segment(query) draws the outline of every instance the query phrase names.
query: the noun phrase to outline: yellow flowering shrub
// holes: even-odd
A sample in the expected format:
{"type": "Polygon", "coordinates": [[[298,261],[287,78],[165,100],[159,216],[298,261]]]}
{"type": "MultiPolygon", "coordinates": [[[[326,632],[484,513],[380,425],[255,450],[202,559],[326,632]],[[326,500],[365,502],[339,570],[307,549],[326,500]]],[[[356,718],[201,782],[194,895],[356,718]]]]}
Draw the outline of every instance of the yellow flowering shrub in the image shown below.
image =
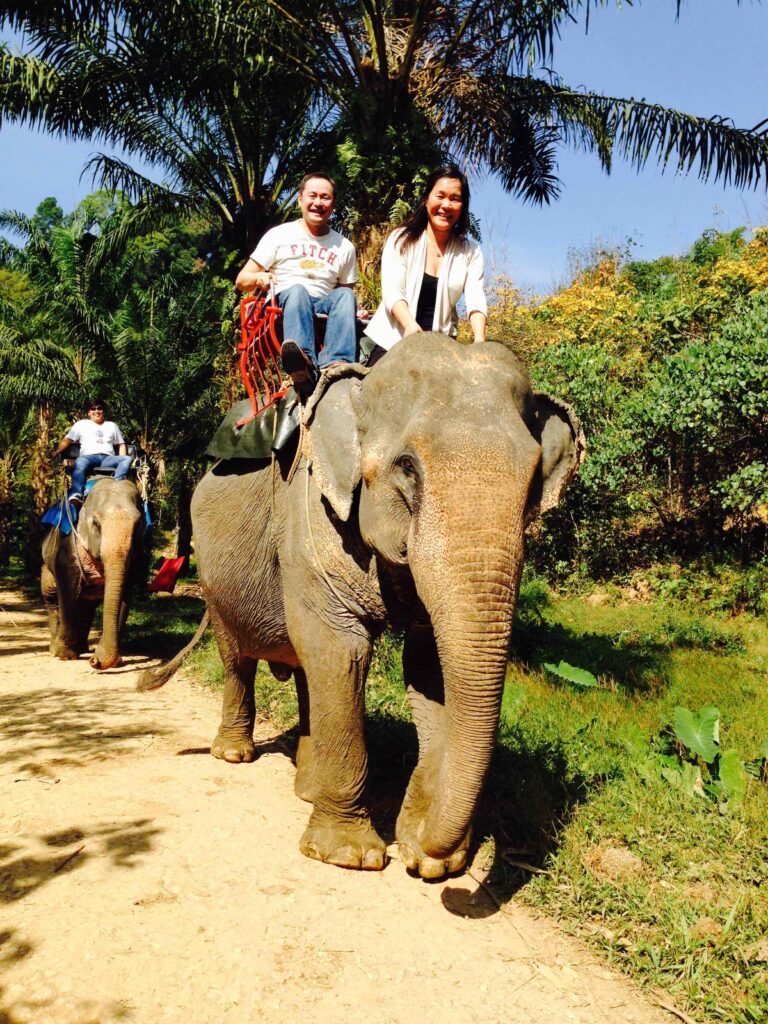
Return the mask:
{"type": "Polygon", "coordinates": [[[703,289],[713,291],[719,297],[730,299],[768,289],[768,227],[756,228],[752,241],[743,245],[738,255],[725,257],[718,260],[710,272],[701,275],[698,282],[703,289]]]}
{"type": "Polygon", "coordinates": [[[612,258],[605,258],[592,267],[578,274],[571,284],[549,297],[526,299],[508,278],[498,278],[493,289],[490,315],[493,336],[501,335],[523,354],[546,345],[567,343],[574,344],[598,344],[615,353],[627,353],[641,343],[644,330],[640,315],[641,305],[637,291],[633,284],[621,275],[616,261],[612,258]]]}

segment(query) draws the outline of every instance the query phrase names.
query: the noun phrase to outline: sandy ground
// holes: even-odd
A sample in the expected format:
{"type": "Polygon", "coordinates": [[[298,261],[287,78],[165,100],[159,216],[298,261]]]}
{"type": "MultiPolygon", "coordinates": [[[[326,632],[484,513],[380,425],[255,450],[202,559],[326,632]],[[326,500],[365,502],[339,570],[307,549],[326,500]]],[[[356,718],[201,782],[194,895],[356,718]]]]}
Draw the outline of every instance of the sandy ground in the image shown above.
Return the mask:
{"type": "Polygon", "coordinates": [[[305,859],[297,848],[309,809],[292,792],[293,770],[285,743],[270,725],[259,726],[261,756],[253,765],[228,765],[208,755],[218,723],[218,700],[178,677],[156,694],[134,693],[138,662],[98,675],[84,659],[63,664],[48,655],[44,613],[15,593],[0,593],[0,818],[0,1024],[189,1024],[361,1020],[369,1024],[441,1024],[445,1021],[542,1024],[659,1024],[673,1019],[599,964],[586,950],[512,902],[500,910],[471,876],[431,884],[410,877],[396,860],[382,873],[348,872],[305,859]]]}

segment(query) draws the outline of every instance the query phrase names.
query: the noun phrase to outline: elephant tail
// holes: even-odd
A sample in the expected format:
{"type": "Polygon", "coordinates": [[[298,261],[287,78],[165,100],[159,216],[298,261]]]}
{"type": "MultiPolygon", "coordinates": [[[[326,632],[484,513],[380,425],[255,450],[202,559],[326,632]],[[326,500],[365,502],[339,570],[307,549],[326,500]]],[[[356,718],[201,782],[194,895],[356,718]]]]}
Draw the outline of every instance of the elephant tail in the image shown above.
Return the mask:
{"type": "Polygon", "coordinates": [[[135,689],[140,692],[155,690],[165,685],[181,665],[185,658],[194,648],[201,639],[209,624],[209,613],[207,608],[196,632],[191,640],[175,657],[165,664],[152,669],[145,670],[140,677],[135,689]]]}

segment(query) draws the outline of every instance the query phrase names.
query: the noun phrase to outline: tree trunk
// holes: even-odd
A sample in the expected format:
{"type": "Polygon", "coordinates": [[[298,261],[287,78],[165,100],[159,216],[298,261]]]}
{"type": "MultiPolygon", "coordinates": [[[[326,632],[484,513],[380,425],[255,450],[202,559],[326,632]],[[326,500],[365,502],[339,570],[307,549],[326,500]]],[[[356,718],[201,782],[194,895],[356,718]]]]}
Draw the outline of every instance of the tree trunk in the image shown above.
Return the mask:
{"type": "Polygon", "coordinates": [[[28,576],[35,577],[39,575],[41,564],[41,545],[43,530],[41,519],[48,507],[52,498],[51,439],[52,412],[49,403],[42,403],[38,410],[37,437],[33,448],[31,462],[31,490],[32,500],[28,522],[27,541],[24,555],[25,569],[28,576]]]}
{"type": "Polygon", "coordinates": [[[15,473],[13,463],[12,452],[7,452],[0,462],[0,568],[7,567],[10,558],[11,548],[11,534],[13,511],[12,493],[15,473]]]}

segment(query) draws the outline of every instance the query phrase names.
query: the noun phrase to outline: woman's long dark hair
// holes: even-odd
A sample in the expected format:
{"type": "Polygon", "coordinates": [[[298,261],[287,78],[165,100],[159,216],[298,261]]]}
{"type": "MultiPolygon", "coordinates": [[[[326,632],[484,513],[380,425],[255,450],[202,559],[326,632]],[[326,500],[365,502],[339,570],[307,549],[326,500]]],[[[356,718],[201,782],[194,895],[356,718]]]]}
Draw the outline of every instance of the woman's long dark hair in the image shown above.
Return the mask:
{"type": "Polygon", "coordinates": [[[462,202],[462,209],[459,217],[451,229],[451,234],[462,241],[466,236],[470,225],[469,209],[470,193],[468,181],[464,173],[455,164],[445,164],[432,171],[426,180],[422,194],[414,210],[399,226],[398,247],[402,253],[415,244],[426,229],[428,222],[428,216],[426,206],[427,200],[437,182],[443,177],[460,181],[462,202]]]}

